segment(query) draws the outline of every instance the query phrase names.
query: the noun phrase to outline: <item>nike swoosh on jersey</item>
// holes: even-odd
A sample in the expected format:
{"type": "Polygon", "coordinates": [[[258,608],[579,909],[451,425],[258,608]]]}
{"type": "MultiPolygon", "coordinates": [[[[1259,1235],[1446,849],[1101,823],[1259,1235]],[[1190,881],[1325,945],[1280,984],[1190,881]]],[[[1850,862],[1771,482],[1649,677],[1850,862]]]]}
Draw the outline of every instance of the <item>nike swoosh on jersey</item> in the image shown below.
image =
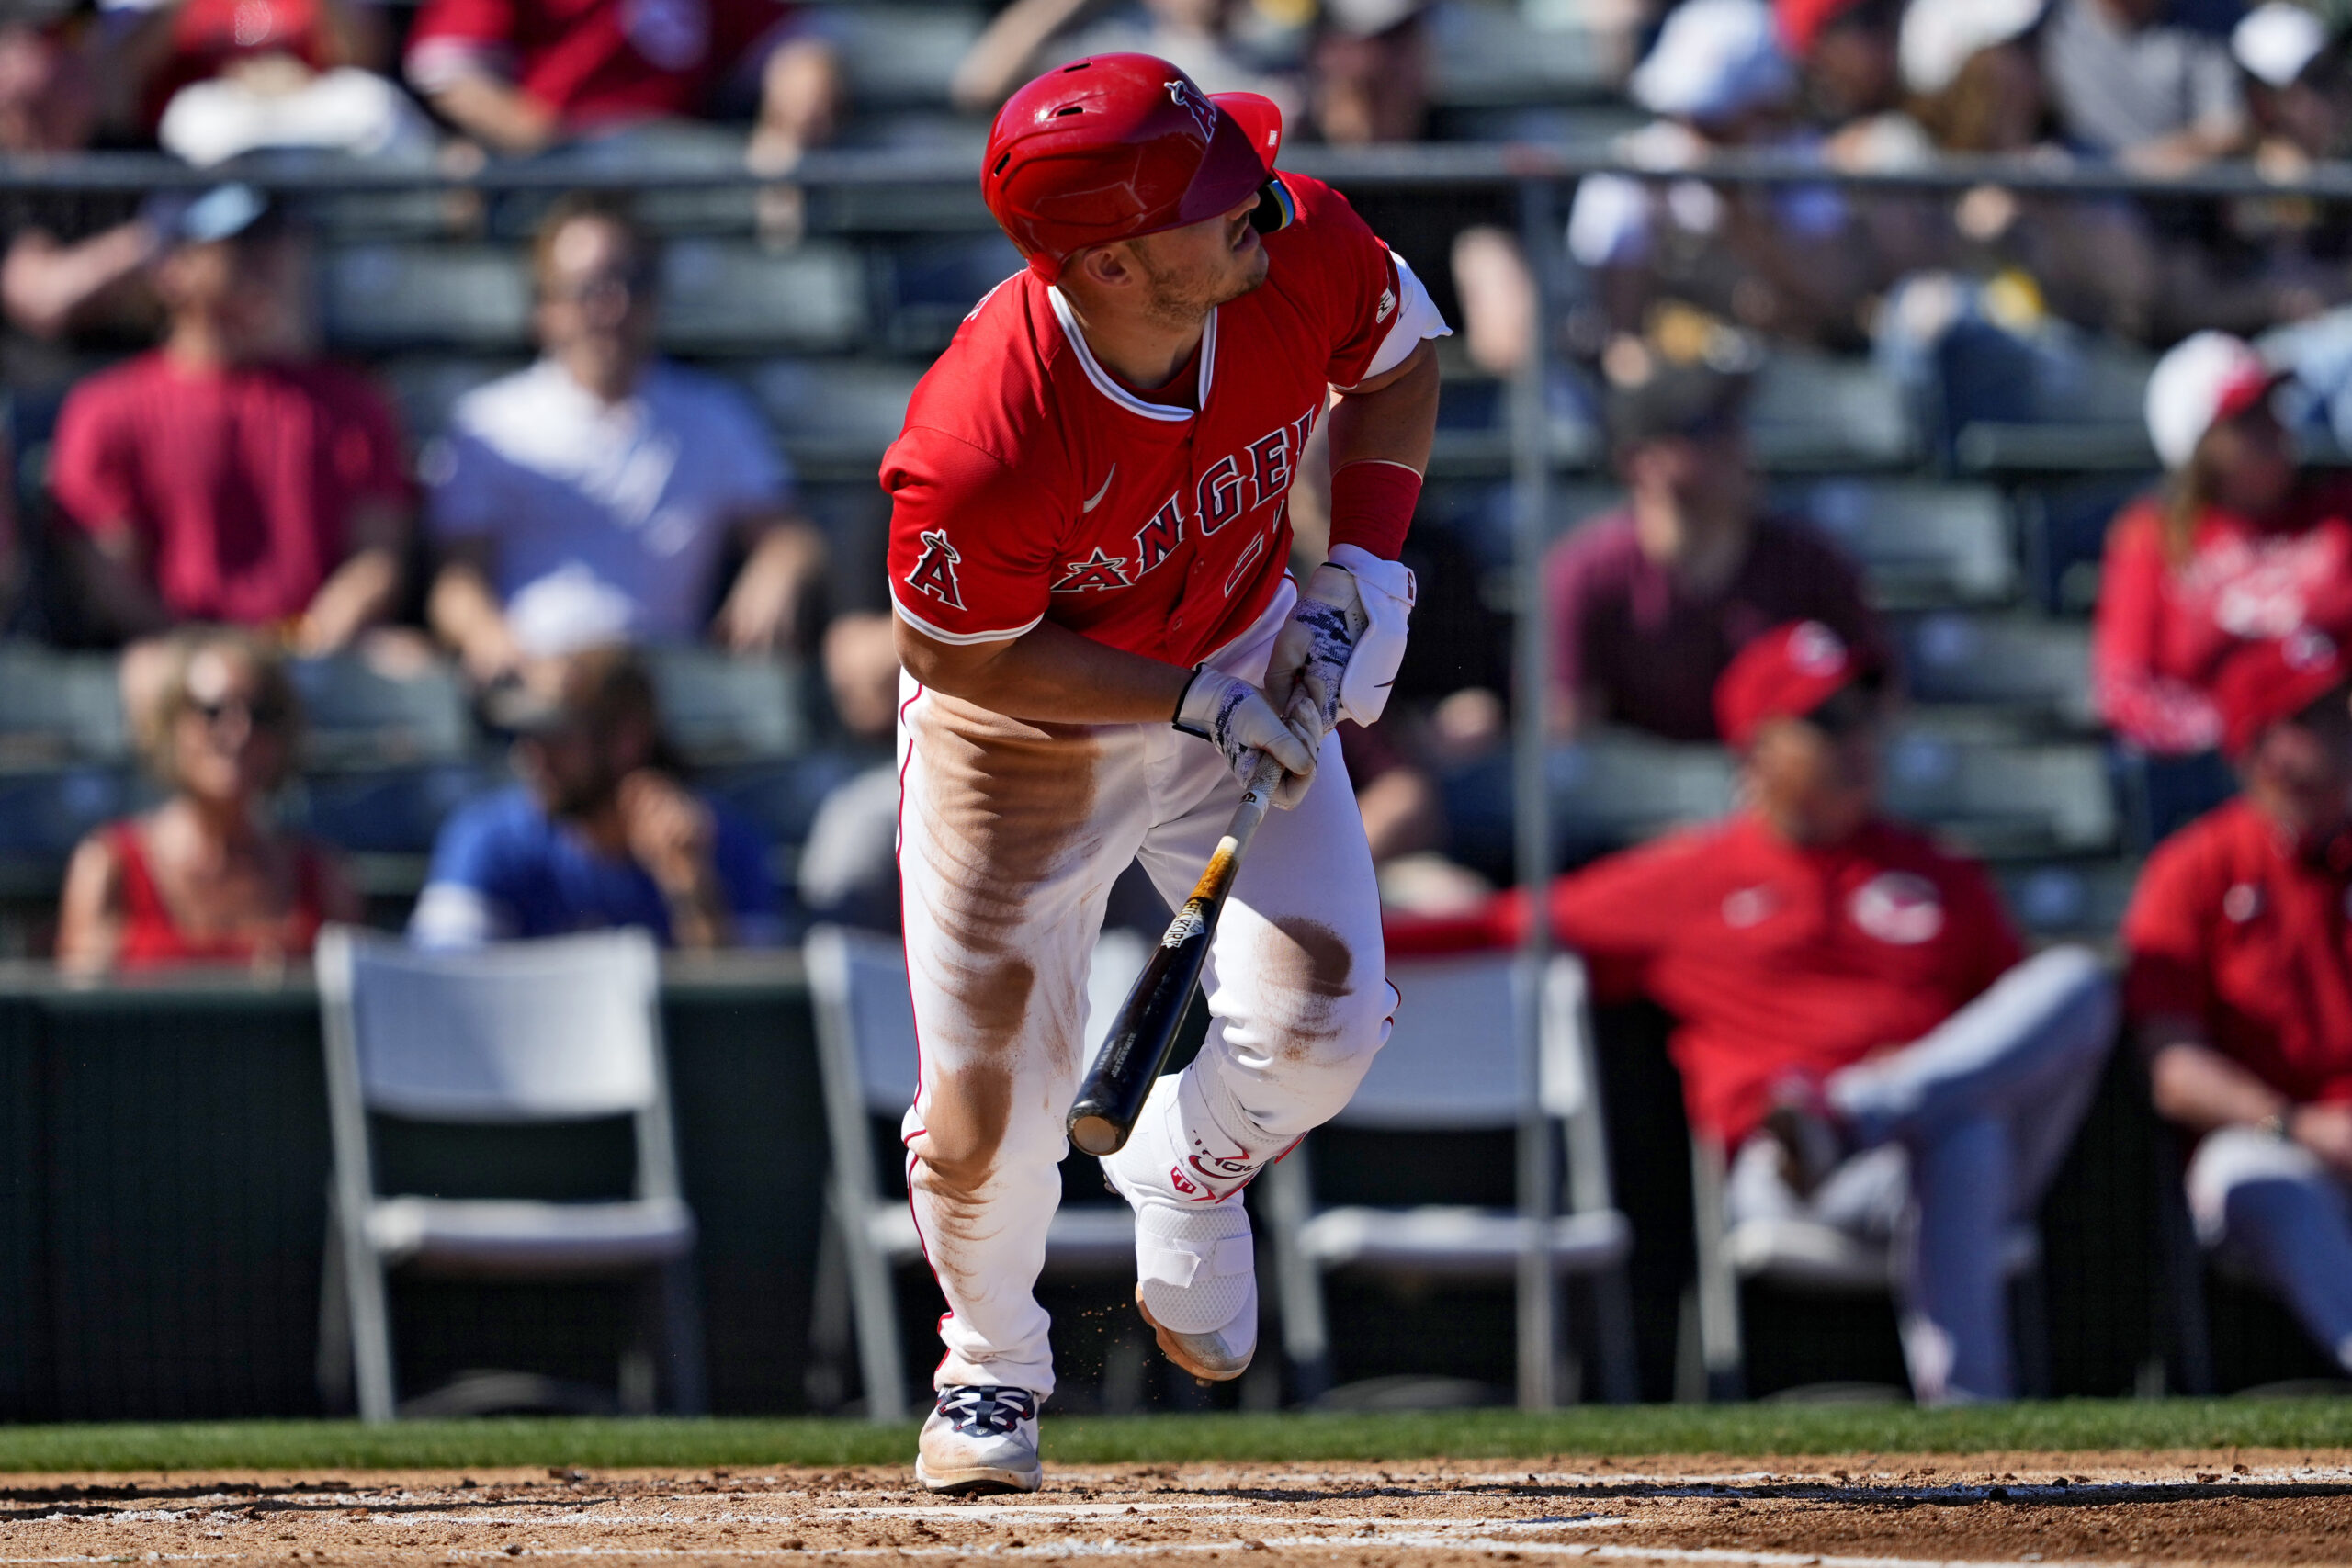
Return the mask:
{"type": "Polygon", "coordinates": [[[1107,492],[1115,475],[1116,464],[1114,463],[1101,488],[1089,499],[1082,503],[1082,513],[1091,513],[1095,510],[1107,492]]]}

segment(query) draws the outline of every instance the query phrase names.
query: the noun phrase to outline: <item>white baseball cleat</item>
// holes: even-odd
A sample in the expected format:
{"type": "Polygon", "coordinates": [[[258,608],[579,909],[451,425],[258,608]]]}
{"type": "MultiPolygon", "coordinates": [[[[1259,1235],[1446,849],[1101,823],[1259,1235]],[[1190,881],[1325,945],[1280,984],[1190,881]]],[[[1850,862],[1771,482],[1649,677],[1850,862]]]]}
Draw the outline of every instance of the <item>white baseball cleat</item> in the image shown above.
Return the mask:
{"type": "Polygon", "coordinates": [[[959,1495],[1035,1492],[1042,1483],[1042,1469],[1038,1455],[1038,1395],[1027,1390],[999,1385],[966,1385],[943,1389],[921,1430],[915,1472],[918,1482],[931,1492],[959,1495]]]}
{"type": "Polygon", "coordinates": [[[1258,1331],[1258,1306],[1251,1225],[1239,1193],[1264,1162],[1263,1157],[1187,1136],[1181,1107],[1180,1074],[1161,1078],[1125,1147],[1102,1161],[1106,1177],[1136,1211],[1138,1308],[1169,1359],[1199,1380],[1220,1382],[1240,1377],[1254,1355],[1258,1331]]]}

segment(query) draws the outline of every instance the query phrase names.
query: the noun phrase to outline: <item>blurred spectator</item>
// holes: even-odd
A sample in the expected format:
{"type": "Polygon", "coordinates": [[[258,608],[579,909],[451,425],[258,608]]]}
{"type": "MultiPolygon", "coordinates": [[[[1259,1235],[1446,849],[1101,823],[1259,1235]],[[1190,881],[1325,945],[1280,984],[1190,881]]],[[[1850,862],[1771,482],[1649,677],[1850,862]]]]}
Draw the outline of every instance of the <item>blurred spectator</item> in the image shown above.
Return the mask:
{"type": "Polygon", "coordinates": [[[1899,120],[1903,93],[1897,61],[1897,29],[1905,0],[1774,0],[1781,43],[1799,67],[1802,111],[1829,140],[1826,151],[1832,162],[1847,162],[1846,147],[1881,134],[1876,122],[1888,117],[1899,120]]]}
{"type": "Polygon", "coordinates": [[[1429,110],[1427,41],[1422,18],[1425,0],[1325,0],[1323,22],[1309,54],[1309,102],[1314,130],[1328,144],[1351,145],[1415,141],[1425,135],[1429,110]]]}
{"type": "Polygon", "coordinates": [[[2323,1350],[2352,1372],[2352,939],[2343,913],[2352,898],[2352,713],[2346,712],[2352,669],[2331,638],[2308,631],[2234,653],[2218,682],[2229,750],[2244,780],[2244,794],[2178,831],[2150,857],[2124,923],[2127,1012],[2148,1066],[2156,1109],[2199,1139],[2186,1178],[2198,1238],[2278,1293],[2323,1350]]]}
{"type": "Polygon", "coordinates": [[[956,71],[949,93],[956,105],[968,113],[992,113],[1016,85],[1053,63],[1108,52],[1146,52],[1175,63],[1206,92],[1254,91],[1272,98],[1291,120],[1301,107],[1295,71],[1313,8],[1278,0],[1139,0],[1133,4],[1105,5],[1102,0],[1012,0],[973,43],[956,71]],[[1088,26],[1080,26],[1096,12],[1108,12],[1088,26]]]}
{"type": "Polygon", "coordinates": [[[323,846],[278,832],[269,819],[270,798],[291,773],[301,724],[296,694],[277,655],[243,632],[197,627],[173,637],[157,699],[138,712],[133,722],[149,767],[170,793],[163,804],[141,818],[107,825],[85,839],[73,857],[63,891],[57,949],[60,966],[81,974],[202,964],[267,965],[307,957],[323,921],[358,919],[360,903],[323,846]]]}
{"type": "MultiPolygon", "coordinates": [[[[1848,340],[1857,334],[1870,258],[1868,247],[1846,243],[1853,215],[1844,199],[1829,186],[1717,186],[1694,178],[1662,183],[1602,175],[1581,181],[1570,211],[1566,242],[1572,259],[1596,275],[1603,313],[1614,332],[1639,332],[1660,296],[1685,300],[1744,325],[1796,339],[1848,340]]],[[[1653,124],[1618,139],[1612,151],[1630,163],[1662,171],[1692,168],[1718,151],[1744,148],[1813,151],[1792,119],[1795,76],[1777,40],[1775,18],[1764,0],[1689,0],[1668,17],[1657,42],[1628,82],[1634,101],[1659,117],[1653,124]]],[[[1481,307],[1464,290],[1464,311],[1475,322],[1481,307]]]]}
{"type": "Polygon", "coordinates": [[[867,610],[841,615],[824,631],[823,660],[833,712],[854,748],[870,758],[870,763],[829,792],[813,816],[797,866],[797,886],[800,904],[810,918],[894,932],[899,927],[899,887],[896,857],[899,784],[892,750],[899,699],[899,671],[892,618],[888,613],[867,610]]]}
{"type": "MultiPolygon", "coordinates": [[[[138,277],[155,252],[156,229],[139,220],[139,194],[28,190],[11,193],[0,211],[0,233],[7,247],[0,269],[0,297],[11,327],[38,338],[54,338],[110,315],[137,319],[138,277]]],[[[101,107],[86,17],[73,4],[26,7],[0,18],[0,152],[16,158],[76,153],[91,144],[101,107]]],[[[41,378],[27,374],[17,352],[7,367],[10,386],[21,388],[41,378]]]]}
{"type": "Polygon", "coordinates": [[[480,682],[511,674],[532,649],[534,623],[572,620],[582,600],[601,604],[603,640],[683,642],[708,636],[739,654],[788,649],[803,637],[805,604],[824,564],[820,536],[794,513],[791,476],[756,412],[727,384],[655,355],[657,254],[623,208],[601,197],[567,197],[541,227],[534,251],[540,361],[459,400],[447,434],[426,457],[428,533],[442,559],[430,598],[431,620],[480,682]],[[710,605],[730,547],[746,557],[714,619],[710,605]]]}
{"type": "Polygon", "coordinates": [[[2224,42],[2171,20],[2174,0],[2057,0],[2041,36],[2042,61],[2061,125],[2070,141],[2087,151],[2117,157],[2137,170],[2154,175],[2179,174],[2243,149],[2249,129],[2236,67],[2224,42]]]}
{"type": "Polygon", "coordinates": [[[385,28],[372,0],[123,0],[112,9],[141,14],[112,54],[117,90],[136,102],[140,123],[168,152],[207,165],[259,149],[308,148],[422,159],[432,150],[431,127],[414,105],[380,73],[386,62],[385,28]]]}
{"type": "Polygon", "coordinates": [[[1735,653],[1769,628],[1795,618],[1822,621],[1883,667],[1890,658],[1883,630],[1867,604],[1856,571],[1828,543],[1801,523],[1758,515],[1756,481],[1748,464],[1743,412],[1749,378],[1701,364],[1664,364],[1646,347],[1624,341],[1614,347],[1608,419],[1615,465],[1631,495],[1625,511],[1586,524],[1554,549],[1545,586],[1554,617],[1556,716],[1567,730],[1601,721],[1630,725],[1678,741],[1716,739],[1714,686],[1735,653]]]}
{"type": "Polygon", "coordinates": [[[718,116],[736,98],[757,105],[750,159],[761,172],[782,173],[806,150],[831,139],[842,111],[845,89],[835,51],[795,7],[771,0],[425,0],[408,41],[404,67],[409,81],[448,122],[492,152],[533,154],[569,141],[666,119],[718,116]]]}
{"type": "Polygon", "coordinates": [[[2284,0],[2269,0],[2251,10],[2232,33],[2231,52],[2243,72],[2259,167],[2281,178],[2300,177],[2314,163],[2332,159],[2343,152],[2352,105],[2347,105],[2343,59],[2324,23],[2310,10],[2284,0]]]}
{"type": "Polygon", "coordinates": [[[2162,757],[2207,751],[2222,739],[2222,717],[2213,697],[2213,682],[2226,658],[2245,643],[2271,641],[2312,626],[2340,637],[2352,631],[2352,490],[2342,479],[2303,476],[2270,400],[2284,378],[2237,339],[2209,332],[2187,339],[2161,359],[2148,384],[2145,410],[2152,441],[2169,475],[2165,492],[2135,502],[2120,514],[2109,534],[2096,616],[2092,665],[2093,699],[2104,721],[2129,743],[2162,757]]]}
{"type": "Polygon", "coordinates": [[[727,809],[683,784],[662,736],[653,684],[641,663],[625,650],[607,647],[540,662],[522,680],[493,692],[486,713],[495,726],[514,736],[514,762],[524,783],[460,808],[442,828],[409,933],[419,945],[447,948],[629,926],[644,927],[665,945],[703,950],[773,943],[782,932],[777,900],[759,835],[727,809]]]}
{"type": "Polygon", "coordinates": [[[178,214],[152,278],[170,320],[162,347],[90,378],[75,388],[61,412],[51,478],[96,631],[122,639],[153,633],[187,619],[282,628],[292,647],[306,655],[336,651],[398,607],[413,507],[400,434],[390,408],[364,378],[308,356],[301,346],[302,248],[260,194],[246,186],[218,186],[178,214]]]}
{"type": "MultiPolygon", "coordinates": [[[[2059,948],[2025,962],[1984,869],[1878,814],[1877,667],[1817,621],[1769,629],[1727,669],[1715,696],[1723,732],[1740,753],[1746,807],[1731,819],[1605,859],[1552,885],[1547,897],[1555,931],[1593,963],[1597,983],[1645,992],[1680,1021],[1671,1044],[1695,1133],[1735,1153],[1726,1194],[1727,1221],[1807,1217],[1896,1247],[1899,1319],[1914,1390],[1926,1404],[2014,1395],[2001,1235],[2031,1218],[2088,1105],[2115,1027],[2112,990],[2095,956],[2059,948]]],[[[1515,935],[1525,904],[1513,894],[1476,921],[1391,923],[1391,952],[1515,935]]]]}

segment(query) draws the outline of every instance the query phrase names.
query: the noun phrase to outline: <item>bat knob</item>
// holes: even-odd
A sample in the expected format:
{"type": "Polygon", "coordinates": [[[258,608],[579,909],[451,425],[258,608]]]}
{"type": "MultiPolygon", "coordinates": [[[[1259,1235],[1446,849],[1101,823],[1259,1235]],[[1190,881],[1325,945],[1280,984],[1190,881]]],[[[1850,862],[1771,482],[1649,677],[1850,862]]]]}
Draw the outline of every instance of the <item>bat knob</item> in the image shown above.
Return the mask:
{"type": "Polygon", "coordinates": [[[1085,1154],[1098,1157],[1107,1157],[1124,1148],[1130,1130],[1101,1113],[1078,1113],[1070,1118],[1067,1131],[1073,1145],[1085,1154]]]}

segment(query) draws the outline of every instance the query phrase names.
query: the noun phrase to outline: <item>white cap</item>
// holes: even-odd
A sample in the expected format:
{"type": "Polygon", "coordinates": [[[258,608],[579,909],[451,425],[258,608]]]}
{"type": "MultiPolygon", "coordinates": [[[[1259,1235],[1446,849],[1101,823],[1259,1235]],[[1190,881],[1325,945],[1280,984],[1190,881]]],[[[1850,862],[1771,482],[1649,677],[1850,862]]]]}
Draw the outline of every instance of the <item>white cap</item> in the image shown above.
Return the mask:
{"type": "Polygon", "coordinates": [[[1905,85],[1915,94],[1934,95],[1948,88],[1973,57],[1983,51],[2013,41],[2041,20],[2047,0],[1912,0],[1903,16],[1898,44],[1898,58],[1905,85]]]}
{"type": "Polygon", "coordinates": [[[1793,70],[1781,50],[1770,8],[1765,0],[1687,0],[1668,17],[1654,47],[1627,81],[1634,100],[1656,114],[1704,120],[1728,118],[1758,106],[1783,99],[1794,90],[1793,70]]]}
{"type": "Polygon", "coordinates": [[[2246,14],[2235,27],[2231,39],[2232,51],[2241,68],[2276,90],[2291,85],[2328,44],[2327,29],[2318,17],[2301,6],[2271,0],[2246,14]]]}
{"type": "Polygon", "coordinates": [[[2150,378],[2145,395],[2145,413],[2150,438],[2165,468],[2175,471],[2187,466],[2203,437],[2214,425],[2245,412],[2265,399],[2287,375],[2266,363],[2245,341],[2229,334],[2207,330],[2182,341],[2161,358],[2150,378]]]}
{"type": "Polygon", "coordinates": [[[571,562],[515,592],[505,610],[510,631],[525,655],[534,658],[557,658],[595,648],[629,642],[635,628],[636,606],[627,592],[600,580],[584,563],[571,562]]]}

